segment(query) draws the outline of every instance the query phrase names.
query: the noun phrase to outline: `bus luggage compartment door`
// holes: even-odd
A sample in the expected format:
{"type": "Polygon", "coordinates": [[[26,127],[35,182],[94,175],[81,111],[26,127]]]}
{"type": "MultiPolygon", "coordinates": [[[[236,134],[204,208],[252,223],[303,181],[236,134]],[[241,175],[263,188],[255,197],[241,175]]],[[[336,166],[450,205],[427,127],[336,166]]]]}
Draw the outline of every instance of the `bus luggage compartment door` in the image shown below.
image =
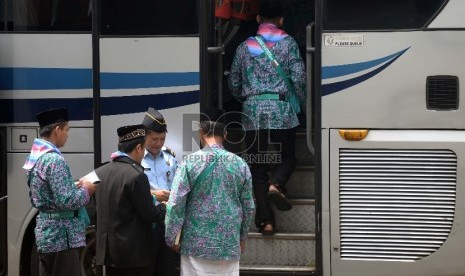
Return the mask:
{"type": "MultiPolygon", "coordinates": [[[[5,164],[7,175],[6,179],[8,195],[7,213],[7,223],[1,225],[6,225],[7,229],[8,263],[9,275],[20,275],[20,266],[27,270],[31,264],[26,252],[30,252],[33,245],[34,237],[31,225],[34,221],[37,210],[31,206],[28,187],[26,181],[25,172],[22,167],[29,154],[34,139],[38,137],[38,127],[9,127],[6,131],[7,138],[5,164]],[[26,255],[25,259],[20,259],[21,255],[26,255]]],[[[59,149],[70,167],[73,179],[77,180],[94,169],[93,158],[93,128],[87,127],[71,127],[68,139],[65,146],[59,149]]]]}
{"type": "Polygon", "coordinates": [[[331,275],[336,276],[366,275],[375,276],[385,275],[410,276],[465,275],[465,263],[458,259],[465,250],[465,186],[460,184],[465,182],[465,175],[458,164],[465,162],[465,131],[443,130],[370,130],[365,138],[359,141],[346,141],[335,128],[329,132],[329,183],[328,190],[330,201],[330,244],[323,250],[329,250],[331,258],[331,275]]]}

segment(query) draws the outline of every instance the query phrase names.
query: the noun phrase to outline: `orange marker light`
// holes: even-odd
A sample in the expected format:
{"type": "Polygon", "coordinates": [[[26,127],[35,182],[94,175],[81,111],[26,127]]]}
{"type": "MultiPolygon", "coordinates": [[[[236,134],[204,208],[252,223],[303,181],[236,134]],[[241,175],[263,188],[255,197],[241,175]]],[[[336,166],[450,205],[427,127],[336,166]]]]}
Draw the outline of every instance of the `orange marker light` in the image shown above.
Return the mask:
{"type": "Polygon", "coordinates": [[[340,136],[344,139],[350,141],[358,141],[362,140],[366,137],[368,133],[368,129],[351,129],[343,130],[345,129],[340,129],[339,132],[340,136]]]}

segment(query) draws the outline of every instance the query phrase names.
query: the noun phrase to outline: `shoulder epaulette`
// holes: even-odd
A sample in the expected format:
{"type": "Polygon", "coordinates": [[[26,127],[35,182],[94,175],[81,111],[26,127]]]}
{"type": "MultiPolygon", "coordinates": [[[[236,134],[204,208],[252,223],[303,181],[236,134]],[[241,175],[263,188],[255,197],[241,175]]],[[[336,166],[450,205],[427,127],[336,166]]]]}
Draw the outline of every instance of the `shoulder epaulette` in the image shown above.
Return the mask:
{"type": "Polygon", "coordinates": [[[176,157],[176,155],[174,151],[169,148],[165,146],[163,147],[163,151],[164,151],[170,154],[174,157],[176,157]]]}

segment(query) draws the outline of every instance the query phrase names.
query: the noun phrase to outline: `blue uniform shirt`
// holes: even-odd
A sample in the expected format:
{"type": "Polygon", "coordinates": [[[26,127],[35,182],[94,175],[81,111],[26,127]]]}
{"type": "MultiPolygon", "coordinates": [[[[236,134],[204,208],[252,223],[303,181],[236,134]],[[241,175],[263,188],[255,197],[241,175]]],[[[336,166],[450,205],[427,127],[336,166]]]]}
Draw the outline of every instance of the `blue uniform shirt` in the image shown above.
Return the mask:
{"type": "Polygon", "coordinates": [[[145,153],[144,158],[141,163],[144,168],[145,173],[149,179],[151,190],[171,190],[171,184],[173,180],[176,169],[178,164],[173,154],[164,146],[160,151],[158,155],[155,157],[145,149],[145,153]]]}

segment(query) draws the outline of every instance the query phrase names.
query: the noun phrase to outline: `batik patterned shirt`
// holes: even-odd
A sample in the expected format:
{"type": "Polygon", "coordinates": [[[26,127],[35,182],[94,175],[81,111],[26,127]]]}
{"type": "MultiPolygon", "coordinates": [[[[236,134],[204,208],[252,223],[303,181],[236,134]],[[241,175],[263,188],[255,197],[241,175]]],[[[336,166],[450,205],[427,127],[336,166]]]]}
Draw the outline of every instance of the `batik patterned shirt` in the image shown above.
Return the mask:
{"type": "MultiPolygon", "coordinates": [[[[30,177],[30,193],[32,205],[41,211],[52,212],[58,211],[77,210],[89,202],[89,195],[85,188],[77,188],[73,180],[69,166],[61,154],[51,151],[42,155],[36,162],[34,167],[27,172],[28,180],[30,177]]],[[[43,253],[57,252],[71,248],[77,248],[85,246],[86,242],[85,237],[85,226],[84,222],[77,218],[72,218],[52,219],[40,216],[40,211],[36,221],[35,233],[38,250],[43,253]]]]}
{"type": "MultiPolygon", "coordinates": [[[[289,90],[284,80],[278,73],[276,69],[256,41],[254,37],[250,37],[238,46],[231,68],[229,78],[229,87],[232,93],[239,101],[243,102],[242,124],[246,130],[267,129],[289,129],[299,125],[298,117],[287,101],[281,100],[271,100],[253,99],[253,96],[263,94],[279,94],[285,97],[289,90]]],[[[305,98],[306,80],[305,67],[298,48],[296,41],[274,25],[266,23],[260,25],[257,34],[261,35],[263,40],[292,82],[296,93],[299,98],[302,110],[305,110],[305,98]]]]}
{"type": "Polygon", "coordinates": [[[251,175],[248,165],[238,156],[225,150],[221,146],[213,145],[187,156],[177,169],[173,183],[172,190],[167,206],[167,211],[165,220],[166,230],[166,241],[169,246],[173,246],[178,232],[182,229],[181,242],[181,254],[212,260],[239,260],[241,251],[240,242],[246,239],[255,206],[253,200],[251,175]],[[205,169],[209,173],[202,173],[205,169]],[[214,162],[213,167],[209,166],[214,162]]]}

